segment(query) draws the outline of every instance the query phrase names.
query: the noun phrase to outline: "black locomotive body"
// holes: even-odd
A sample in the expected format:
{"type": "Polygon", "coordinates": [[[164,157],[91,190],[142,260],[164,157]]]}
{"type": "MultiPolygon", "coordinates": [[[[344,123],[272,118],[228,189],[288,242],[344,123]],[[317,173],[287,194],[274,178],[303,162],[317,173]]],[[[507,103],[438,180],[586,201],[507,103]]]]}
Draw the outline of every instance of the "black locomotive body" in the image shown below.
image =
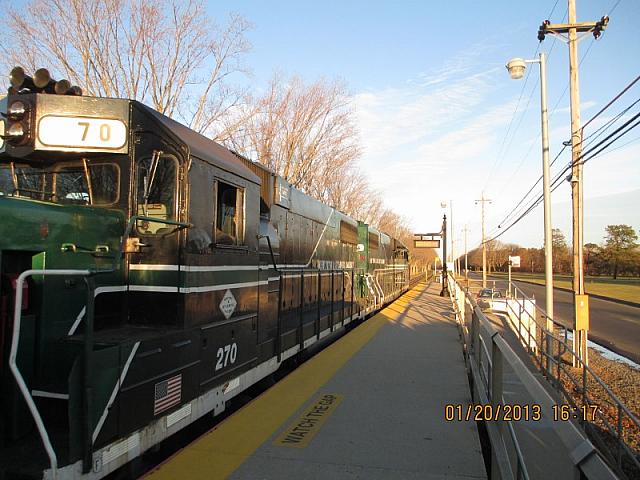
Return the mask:
{"type": "Polygon", "coordinates": [[[26,105],[26,138],[5,145],[0,153],[0,269],[2,276],[0,327],[2,401],[0,470],[6,474],[51,478],[101,478],[208,412],[221,413],[227,401],[276,370],[280,364],[322,338],[380,308],[406,290],[408,283],[408,253],[399,241],[303,194],[277,175],[135,101],[33,94],[8,96],[7,107],[18,100],[26,105]],[[26,462],[15,459],[28,450],[35,452],[26,462]],[[60,128],[59,140],[45,128],[60,128]],[[86,143],[96,128],[95,142],[86,143]]]}

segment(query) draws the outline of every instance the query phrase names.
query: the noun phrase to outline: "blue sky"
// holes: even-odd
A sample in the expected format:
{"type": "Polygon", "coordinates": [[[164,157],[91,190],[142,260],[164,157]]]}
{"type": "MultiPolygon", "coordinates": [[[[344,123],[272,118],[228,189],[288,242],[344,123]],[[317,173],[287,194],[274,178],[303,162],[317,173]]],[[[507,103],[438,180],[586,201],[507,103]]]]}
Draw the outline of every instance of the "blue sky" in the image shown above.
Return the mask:
{"type": "MultiPolygon", "coordinates": [[[[319,77],[343,79],[350,89],[364,152],[360,163],[374,187],[382,191],[387,205],[408,218],[417,232],[437,230],[442,214],[440,201],[453,199],[456,238],[465,224],[469,225],[469,246],[480,241],[480,209],[473,204],[483,191],[494,202],[487,208],[487,230],[491,232],[541,174],[538,68],[534,65],[528,82],[510,80],[503,65],[516,55],[531,59],[538,49],[537,28],[553,9],[552,24],[565,21],[566,1],[545,0],[512,2],[344,1],[277,1],[237,0],[233,2],[209,2],[209,12],[221,21],[228,12],[239,12],[255,25],[248,35],[253,47],[245,62],[253,74],[249,83],[259,91],[275,71],[299,75],[310,82],[319,77]]],[[[589,35],[578,46],[582,62],[580,70],[582,117],[583,123],[640,73],[640,3],[636,0],[577,0],[578,21],[597,20],[606,13],[611,17],[607,32],[595,43],[589,35]]],[[[585,241],[601,242],[606,223],[627,223],[640,230],[640,140],[585,164],[585,241]]],[[[553,158],[569,136],[568,47],[549,36],[539,47],[549,54],[548,70],[551,154],[553,158]]],[[[500,239],[528,246],[542,246],[542,218],[541,207],[500,239]]],[[[570,236],[569,184],[564,185],[554,193],[553,224],[570,236]]],[[[612,108],[611,116],[640,97],[640,84],[636,86],[612,108]]],[[[640,136],[637,128],[616,145],[621,145],[640,136]]],[[[556,164],[556,168],[570,161],[566,151],[556,164]]]]}

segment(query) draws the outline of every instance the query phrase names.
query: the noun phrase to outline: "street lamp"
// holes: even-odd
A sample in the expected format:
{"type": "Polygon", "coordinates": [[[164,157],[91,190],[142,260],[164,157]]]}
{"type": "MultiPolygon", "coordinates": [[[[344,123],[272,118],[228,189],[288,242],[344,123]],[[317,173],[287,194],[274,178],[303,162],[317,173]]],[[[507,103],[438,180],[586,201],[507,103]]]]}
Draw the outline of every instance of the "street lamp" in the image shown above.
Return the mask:
{"type": "MultiPolygon", "coordinates": [[[[508,62],[506,66],[512,79],[521,79],[524,75],[526,67],[526,63],[527,63],[524,59],[520,58],[515,58],[508,62]]],[[[538,62],[539,61],[533,60],[528,63],[538,62]]]]}
{"type": "Polygon", "coordinates": [[[442,288],[440,295],[441,297],[449,296],[448,283],[447,260],[446,262],[447,252],[447,220],[446,213],[443,217],[443,221],[441,230],[442,238],[443,259],[442,264],[442,279],[443,283],[442,288]]]}
{"type": "MultiPolygon", "coordinates": [[[[521,58],[513,58],[506,66],[512,79],[522,79],[527,64],[538,63],[540,67],[541,119],[542,141],[544,215],[545,272],[546,312],[546,326],[549,333],[553,333],[553,275],[552,252],[552,230],[550,196],[549,146],[548,135],[548,118],[546,80],[546,53],[540,52],[538,60],[525,60],[521,58]]],[[[547,335],[547,352],[551,355],[551,346],[550,337],[547,335]]],[[[550,369],[550,362],[547,363],[550,369]]]]}
{"type": "MultiPolygon", "coordinates": [[[[449,256],[451,260],[453,271],[454,279],[456,272],[456,265],[454,241],[454,234],[453,230],[454,226],[453,221],[453,200],[449,200],[450,218],[449,216],[450,226],[449,231],[451,235],[450,244],[450,252],[449,256]]],[[[447,201],[441,201],[441,208],[446,211],[447,205],[447,201]]],[[[447,261],[447,258],[444,258],[445,262],[447,261]]]]}

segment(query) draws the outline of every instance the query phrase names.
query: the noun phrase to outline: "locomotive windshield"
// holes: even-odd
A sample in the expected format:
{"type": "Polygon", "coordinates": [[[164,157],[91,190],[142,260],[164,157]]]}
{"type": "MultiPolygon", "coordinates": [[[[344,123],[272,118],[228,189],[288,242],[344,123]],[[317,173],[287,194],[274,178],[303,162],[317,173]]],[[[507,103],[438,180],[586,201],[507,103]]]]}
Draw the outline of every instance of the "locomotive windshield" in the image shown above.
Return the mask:
{"type": "Polygon", "coordinates": [[[61,204],[68,204],[102,206],[112,205],[118,201],[120,184],[120,169],[117,164],[104,160],[83,158],[78,160],[64,161],[45,166],[39,165],[35,166],[16,162],[0,165],[0,195],[26,197],[61,204]]]}

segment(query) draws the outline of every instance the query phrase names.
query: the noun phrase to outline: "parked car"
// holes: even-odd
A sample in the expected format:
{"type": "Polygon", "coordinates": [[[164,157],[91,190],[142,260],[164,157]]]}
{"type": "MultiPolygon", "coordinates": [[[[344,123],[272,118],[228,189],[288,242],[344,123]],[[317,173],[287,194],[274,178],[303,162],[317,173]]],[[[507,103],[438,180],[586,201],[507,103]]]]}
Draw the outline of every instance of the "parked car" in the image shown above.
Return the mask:
{"type": "Polygon", "coordinates": [[[482,310],[486,310],[491,308],[491,301],[494,299],[503,299],[504,297],[501,291],[496,289],[488,288],[482,288],[478,293],[476,297],[477,304],[482,310]]]}

